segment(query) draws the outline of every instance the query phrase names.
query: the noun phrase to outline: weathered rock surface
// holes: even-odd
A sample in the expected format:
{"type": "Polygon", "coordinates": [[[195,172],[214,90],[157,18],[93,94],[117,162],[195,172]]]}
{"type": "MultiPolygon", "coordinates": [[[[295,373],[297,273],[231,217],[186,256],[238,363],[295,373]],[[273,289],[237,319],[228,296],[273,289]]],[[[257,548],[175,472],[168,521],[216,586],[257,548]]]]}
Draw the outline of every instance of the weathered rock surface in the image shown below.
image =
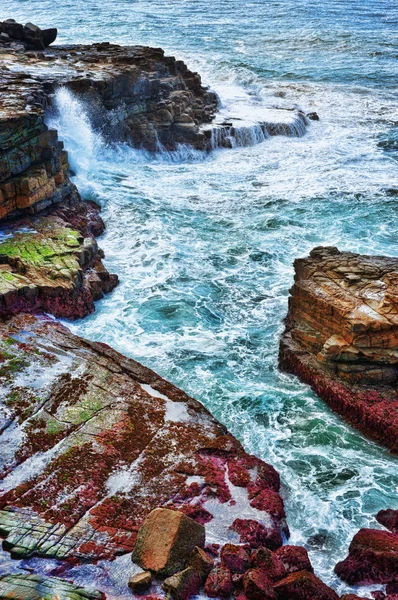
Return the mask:
{"type": "Polygon", "coordinates": [[[376,517],[379,523],[381,524],[392,532],[398,534],[398,510],[386,509],[388,510],[380,510],[376,517]]]}
{"type": "Polygon", "coordinates": [[[6,600],[41,600],[45,599],[58,600],[105,600],[105,595],[99,592],[80,587],[69,583],[61,579],[53,577],[43,577],[36,575],[22,575],[16,574],[10,575],[0,576],[0,598],[6,600]]]}
{"type": "MultiPolygon", "coordinates": [[[[165,507],[201,519],[204,510],[207,522],[214,520],[211,511],[214,503],[228,515],[234,485],[250,491],[250,498],[268,488],[274,493],[280,484],[275,470],[260,460],[246,454],[239,443],[198,403],[148,369],[122,356],[103,344],[84,341],[53,321],[28,315],[19,315],[0,324],[1,436],[0,532],[4,538],[4,546],[15,558],[32,556],[92,560],[111,557],[134,550],[138,531],[146,517],[154,508],[165,507]]],[[[284,524],[268,513],[251,507],[249,495],[241,510],[254,513],[263,526],[278,533],[284,524]]],[[[219,532],[219,536],[229,535],[224,523],[219,532]]]]}
{"type": "Polygon", "coordinates": [[[297,375],[305,382],[310,384],[316,393],[351,424],[374,439],[385,445],[394,452],[398,451],[398,258],[366,256],[345,252],[340,252],[335,248],[315,248],[308,258],[295,261],[295,281],[291,291],[286,327],[280,346],[280,367],[297,375]]]}
{"type": "Polygon", "coordinates": [[[183,568],[189,556],[196,546],[203,547],[205,543],[205,527],[180,512],[158,508],[150,513],[139,530],[132,558],[138,565],[155,573],[160,577],[166,577],[175,573],[183,568]]]}
{"type": "Polygon", "coordinates": [[[343,580],[352,585],[364,585],[377,584],[398,583],[398,534],[391,533],[386,531],[369,529],[361,529],[354,537],[349,548],[349,553],[346,559],[336,565],[335,570],[336,574],[343,580]]]}
{"type": "Polygon", "coordinates": [[[142,572],[137,574],[130,578],[128,585],[131,590],[135,593],[141,593],[147,591],[151,586],[152,581],[152,577],[151,573],[147,571],[148,572],[142,572]]]}
{"type": "Polygon", "coordinates": [[[327,586],[313,574],[307,571],[299,571],[289,575],[277,583],[274,587],[278,600],[339,600],[336,592],[327,586]]]}

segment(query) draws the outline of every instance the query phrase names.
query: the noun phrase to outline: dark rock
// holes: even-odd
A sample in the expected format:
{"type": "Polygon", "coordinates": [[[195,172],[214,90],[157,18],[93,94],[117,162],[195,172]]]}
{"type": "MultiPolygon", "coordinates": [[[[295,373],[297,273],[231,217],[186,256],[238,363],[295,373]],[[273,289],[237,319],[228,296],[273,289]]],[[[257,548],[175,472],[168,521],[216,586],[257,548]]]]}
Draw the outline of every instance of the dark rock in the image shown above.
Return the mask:
{"type": "Polygon", "coordinates": [[[205,577],[209,574],[212,569],[214,565],[214,561],[203,549],[199,547],[195,547],[187,563],[187,566],[193,567],[197,572],[202,573],[205,577]]]}
{"type": "Polygon", "coordinates": [[[281,560],[285,569],[287,574],[290,574],[299,571],[306,570],[313,573],[313,568],[310,561],[307,550],[305,548],[298,546],[293,546],[285,545],[275,551],[275,556],[281,560]]]}
{"type": "MultiPolygon", "coordinates": [[[[252,554],[251,561],[254,567],[262,570],[270,580],[278,580],[286,576],[287,573],[292,572],[286,570],[283,560],[280,558],[276,552],[274,553],[267,548],[260,548],[252,554]]],[[[283,547],[279,550],[283,549],[283,547]]]]}
{"type": "Polygon", "coordinates": [[[192,567],[187,567],[186,569],[173,575],[165,580],[162,586],[166,593],[170,595],[174,600],[186,600],[192,596],[197,595],[199,591],[204,578],[203,573],[198,572],[192,567]]]}
{"type": "Polygon", "coordinates": [[[128,585],[131,590],[135,593],[141,593],[147,591],[151,587],[152,581],[152,576],[150,572],[142,572],[135,575],[129,579],[128,585]]]}
{"type": "Polygon", "coordinates": [[[220,558],[222,566],[226,567],[233,573],[244,573],[248,569],[250,564],[250,560],[249,556],[247,552],[242,546],[238,546],[233,544],[225,544],[221,550],[220,558]]]}
{"type": "Polygon", "coordinates": [[[306,571],[300,571],[291,574],[287,577],[276,583],[274,587],[278,600],[339,600],[336,592],[326,585],[313,574],[306,571]]]}
{"type": "Polygon", "coordinates": [[[132,558],[138,565],[153,572],[160,577],[166,577],[175,573],[184,567],[190,554],[196,546],[203,547],[205,542],[205,530],[202,525],[194,521],[180,512],[160,508],[152,511],[148,516],[138,532],[137,539],[132,558]]]}
{"type": "Polygon", "coordinates": [[[377,521],[392,532],[394,533],[398,533],[398,510],[386,509],[388,510],[380,510],[376,517],[377,521]]]}
{"type": "Polygon", "coordinates": [[[205,587],[205,591],[207,595],[212,598],[223,597],[223,598],[227,597],[231,594],[232,590],[232,581],[231,572],[225,567],[221,566],[213,569],[208,576],[206,580],[205,587]]]}
{"type": "Polygon", "coordinates": [[[315,112],[311,112],[306,114],[307,118],[313,121],[319,121],[319,115],[315,112]]]}
{"type": "Polygon", "coordinates": [[[262,569],[252,569],[247,571],[243,579],[243,586],[246,597],[250,600],[276,600],[277,597],[273,588],[273,583],[270,578],[266,575],[262,569]]]}
{"type": "Polygon", "coordinates": [[[354,537],[350,545],[348,556],[345,560],[337,564],[335,568],[336,574],[342,579],[351,585],[364,585],[394,583],[398,580],[398,535],[390,532],[368,529],[361,529],[354,537]]]}

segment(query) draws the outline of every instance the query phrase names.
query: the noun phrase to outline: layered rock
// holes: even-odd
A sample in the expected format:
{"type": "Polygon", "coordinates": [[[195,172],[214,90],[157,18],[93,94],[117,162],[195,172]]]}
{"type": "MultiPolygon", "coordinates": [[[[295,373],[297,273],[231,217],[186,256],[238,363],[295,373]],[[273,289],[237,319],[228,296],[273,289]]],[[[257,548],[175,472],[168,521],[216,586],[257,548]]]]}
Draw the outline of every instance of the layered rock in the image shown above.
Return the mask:
{"type": "Polygon", "coordinates": [[[291,294],[285,332],[280,345],[280,367],[297,375],[305,382],[310,384],[314,391],[350,423],[394,452],[398,450],[398,259],[386,257],[365,256],[347,252],[340,252],[335,248],[315,248],[308,258],[295,260],[295,279],[291,294]]]}
{"type": "Polygon", "coordinates": [[[80,587],[58,578],[52,577],[45,577],[29,574],[16,574],[10,575],[0,576],[0,597],[4,600],[43,600],[43,598],[62,600],[105,600],[105,595],[99,592],[80,587]]]}
{"type": "Polygon", "coordinates": [[[212,511],[231,513],[230,523],[214,529],[213,535],[239,537],[227,528],[233,524],[234,489],[247,496],[241,508],[242,516],[257,520],[274,544],[286,528],[284,519],[264,510],[253,508],[253,502],[259,494],[277,494],[280,480],[272,467],[245,453],[240,444],[198,403],[148,369],[103,345],[82,340],[54,321],[27,315],[18,315],[0,325],[2,404],[1,443],[3,450],[1,460],[0,532],[5,539],[3,546],[15,557],[36,556],[88,560],[111,558],[134,549],[138,530],[150,511],[160,506],[179,511],[211,527],[213,519],[212,511]]]}

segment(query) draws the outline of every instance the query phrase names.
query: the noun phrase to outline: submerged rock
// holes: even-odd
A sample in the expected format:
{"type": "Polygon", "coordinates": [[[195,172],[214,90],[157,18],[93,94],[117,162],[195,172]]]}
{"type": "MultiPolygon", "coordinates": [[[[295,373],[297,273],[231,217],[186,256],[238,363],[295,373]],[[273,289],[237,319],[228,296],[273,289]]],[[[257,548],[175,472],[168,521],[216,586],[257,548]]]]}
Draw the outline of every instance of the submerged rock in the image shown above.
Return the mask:
{"type": "Polygon", "coordinates": [[[364,256],[347,252],[340,252],[335,248],[315,248],[308,258],[295,260],[295,281],[292,287],[285,332],[282,337],[280,348],[280,367],[297,375],[305,382],[310,384],[316,393],[351,424],[397,453],[398,451],[398,259],[379,256],[364,256]]]}
{"type": "Polygon", "coordinates": [[[354,537],[350,545],[348,555],[346,559],[336,565],[335,570],[336,574],[342,579],[351,585],[364,585],[393,583],[398,582],[398,535],[385,531],[369,529],[361,529],[354,537]]]}
{"type": "Polygon", "coordinates": [[[203,547],[205,543],[205,530],[203,526],[180,512],[160,508],[152,511],[148,516],[139,530],[132,558],[140,566],[153,572],[160,577],[164,577],[174,574],[185,566],[188,558],[196,546],[203,547]]]}

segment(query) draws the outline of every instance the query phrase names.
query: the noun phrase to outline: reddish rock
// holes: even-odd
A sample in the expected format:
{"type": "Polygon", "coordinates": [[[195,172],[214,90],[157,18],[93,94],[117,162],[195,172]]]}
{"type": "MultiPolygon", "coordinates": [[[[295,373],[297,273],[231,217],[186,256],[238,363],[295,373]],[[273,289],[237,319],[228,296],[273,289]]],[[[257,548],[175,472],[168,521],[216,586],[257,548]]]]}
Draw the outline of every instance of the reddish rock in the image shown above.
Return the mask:
{"type": "Polygon", "coordinates": [[[335,411],[346,418],[349,423],[394,452],[398,452],[398,284],[398,259],[379,256],[366,256],[345,252],[340,252],[335,248],[315,248],[307,259],[295,260],[295,279],[291,294],[285,332],[281,339],[279,359],[281,368],[295,374],[306,383],[335,411]]]}
{"type": "Polygon", "coordinates": [[[350,545],[348,555],[346,559],[336,565],[335,570],[336,574],[342,579],[351,585],[362,585],[394,583],[398,580],[398,535],[384,531],[368,529],[361,529],[354,537],[350,545]]]}
{"type": "Polygon", "coordinates": [[[208,576],[206,580],[205,587],[205,592],[208,596],[212,598],[221,597],[227,597],[231,594],[232,590],[232,581],[231,572],[225,567],[221,566],[213,569],[208,576]]]}
{"type": "Polygon", "coordinates": [[[192,567],[187,567],[186,569],[173,575],[165,580],[162,586],[165,592],[175,600],[186,600],[192,596],[197,595],[200,589],[204,577],[203,573],[198,572],[192,567]]]}
{"type": "Polygon", "coordinates": [[[232,544],[225,544],[221,550],[221,564],[227,568],[233,573],[243,573],[249,568],[250,560],[248,552],[241,546],[239,546],[232,544]]]}
{"type": "Polygon", "coordinates": [[[260,548],[252,554],[251,561],[256,568],[261,569],[266,574],[269,579],[278,580],[284,577],[288,572],[285,567],[282,559],[278,555],[267,548],[260,548]]]}
{"type": "Polygon", "coordinates": [[[250,600],[276,600],[277,597],[273,589],[273,581],[266,575],[262,569],[252,569],[247,571],[243,579],[243,586],[246,597],[250,600]]]}
{"type": "Polygon", "coordinates": [[[282,562],[287,574],[293,573],[299,571],[305,570],[313,573],[313,568],[310,561],[307,550],[305,548],[298,546],[293,546],[285,545],[275,551],[275,556],[279,558],[282,562]]]}
{"type": "Polygon", "coordinates": [[[341,600],[368,600],[367,598],[356,596],[358,595],[352,594],[345,594],[341,596],[341,600]]]}
{"type": "Polygon", "coordinates": [[[197,573],[202,573],[205,577],[209,574],[212,569],[214,565],[214,561],[203,549],[199,547],[195,547],[191,554],[187,563],[187,566],[193,567],[197,573]]]}
{"type": "Polygon", "coordinates": [[[234,530],[240,535],[240,542],[244,544],[249,544],[251,548],[255,549],[263,546],[274,550],[282,545],[282,537],[280,532],[273,522],[268,527],[255,520],[249,519],[236,519],[230,528],[234,530]]]}
{"type": "Polygon", "coordinates": [[[307,571],[300,571],[291,574],[287,577],[276,583],[274,587],[278,600],[338,600],[337,593],[325,584],[313,574],[307,571]]]}
{"type": "Polygon", "coordinates": [[[391,583],[387,584],[386,589],[386,594],[389,595],[394,595],[398,594],[398,581],[395,583],[391,583]]]}
{"type": "Polygon", "coordinates": [[[150,572],[142,572],[135,575],[129,579],[128,585],[131,590],[135,593],[141,593],[147,591],[151,587],[152,581],[152,576],[150,572]]]}
{"type": "Polygon", "coordinates": [[[386,509],[388,510],[380,510],[376,517],[377,521],[393,533],[398,533],[398,510],[386,509]]]}
{"type": "Polygon", "coordinates": [[[188,558],[195,546],[204,546],[205,540],[205,528],[180,512],[159,508],[150,513],[139,530],[132,558],[141,567],[157,574],[157,576],[163,577],[174,574],[185,566],[188,558]]]}

